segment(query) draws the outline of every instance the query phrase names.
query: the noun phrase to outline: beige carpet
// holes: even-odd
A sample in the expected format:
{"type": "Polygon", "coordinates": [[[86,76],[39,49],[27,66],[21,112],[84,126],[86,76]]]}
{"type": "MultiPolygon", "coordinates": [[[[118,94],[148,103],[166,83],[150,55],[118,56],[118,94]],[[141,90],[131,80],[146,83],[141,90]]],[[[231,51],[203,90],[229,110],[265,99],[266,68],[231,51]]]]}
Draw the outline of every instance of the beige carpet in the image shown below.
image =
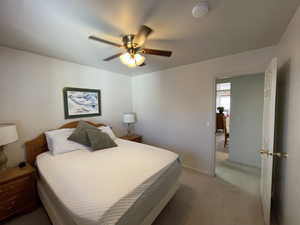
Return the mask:
{"type": "MultiPolygon", "coordinates": [[[[223,152],[228,153],[229,151],[229,147],[228,143],[224,148],[224,144],[225,138],[224,133],[220,132],[216,133],[216,151],[221,152],[223,152]]],[[[229,138],[228,140],[230,141],[229,138]]]]}
{"type": "MultiPolygon", "coordinates": [[[[260,204],[258,198],[253,191],[243,190],[240,186],[226,181],[220,177],[211,177],[199,174],[193,171],[184,168],[181,178],[181,188],[156,220],[153,225],[263,225],[261,210],[260,204]]],[[[41,208],[32,213],[10,220],[0,224],[11,225],[49,225],[50,223],[43,209],[41,208]]],[[[250,186],[253,180],[249,180],[244,183],[250,186]]]]}
{"type": "MultiPolygon", "coordinates": [[[[254,191],[245,190],[241,189],[242,186],[232,184],[219,177],[214,178],[196,173],[189,170],[185,170],[181,178],[182,186],[175,197],[165,209],[155,222],[154,225],[235,225],[263,225],[263,220],[260,203],[258,198],[254,191]]],[[[250,179],[246,184],[251,181],[250,179]]]]}

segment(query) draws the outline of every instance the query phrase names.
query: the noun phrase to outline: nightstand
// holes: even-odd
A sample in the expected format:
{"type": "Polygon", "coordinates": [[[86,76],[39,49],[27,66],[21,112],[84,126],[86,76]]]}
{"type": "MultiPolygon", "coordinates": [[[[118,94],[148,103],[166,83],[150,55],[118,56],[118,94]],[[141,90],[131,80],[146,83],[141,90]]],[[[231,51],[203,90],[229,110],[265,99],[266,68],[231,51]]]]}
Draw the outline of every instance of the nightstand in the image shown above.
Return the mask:
{"type": "Polygon", "coordinates": [[[22,168],[14,167],[16,168],[10,168],[0,173],[0,221],[17,214],[29,212],[36,208],[38,204],[38,201],[36,187],[36,173],[34,168],[28,164],[22,168]]]}
{"type": "Polygon", "coordinates": [[[135,142],[142,143],[142,136],[134,134],[130,135],[128,135],[120,137],[122,139],[123,139],[135,142]]]}

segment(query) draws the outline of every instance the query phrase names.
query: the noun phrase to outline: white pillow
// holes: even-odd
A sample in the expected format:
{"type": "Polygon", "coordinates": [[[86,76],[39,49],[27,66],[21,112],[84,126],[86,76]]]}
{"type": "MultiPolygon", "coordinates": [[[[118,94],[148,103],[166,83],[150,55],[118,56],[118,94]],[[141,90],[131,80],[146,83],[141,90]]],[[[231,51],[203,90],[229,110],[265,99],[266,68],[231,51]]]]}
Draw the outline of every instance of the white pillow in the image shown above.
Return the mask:
{"type": "Polygon", "coordinates": [[[74,128],[67,128],[65,129],[61,129],[45,132],[47,142],[49,151],[54,155],[59,154],[65,153],[77,150],[84,149],[91,149],[88,147],[72,141],[69,141],[67,138],[71,135],[74,130],[74,128]]]}
{"type": "Polygon", "coordinates": [[[99,129],[103,132],[108,134],[112,140],[116,140],[117,138],[113,131],[112,130],[109,126],[102,126],[97,128],[99,129]]]}

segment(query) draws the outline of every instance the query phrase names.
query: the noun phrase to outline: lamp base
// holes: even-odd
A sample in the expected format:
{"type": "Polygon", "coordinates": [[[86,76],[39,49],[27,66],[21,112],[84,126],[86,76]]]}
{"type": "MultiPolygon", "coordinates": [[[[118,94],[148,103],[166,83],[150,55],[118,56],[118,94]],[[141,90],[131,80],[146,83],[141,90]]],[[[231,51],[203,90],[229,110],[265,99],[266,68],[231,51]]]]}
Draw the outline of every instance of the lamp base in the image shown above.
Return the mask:
{"type": "Polygon", "coordinates": [[[130,123],[126,124],[128,125],[127,130],[127,136],[130,136],[131,134],[131,130],[130,123]]]}
{"type": "Polygon", "coordinates": [[[4,152],[4,147],[2,146],[0,146],[0,171],[3,171],[7,169],[7,161],[8,161],[7,157],[4,152]]]}

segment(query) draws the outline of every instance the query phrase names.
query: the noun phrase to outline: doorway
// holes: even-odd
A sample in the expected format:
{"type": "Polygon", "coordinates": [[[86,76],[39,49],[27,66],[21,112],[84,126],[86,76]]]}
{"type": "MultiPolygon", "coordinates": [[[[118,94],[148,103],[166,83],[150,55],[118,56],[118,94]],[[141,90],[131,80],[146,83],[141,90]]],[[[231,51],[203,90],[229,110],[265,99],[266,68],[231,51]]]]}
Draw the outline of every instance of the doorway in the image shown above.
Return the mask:
{"type": "Polygon", "coordinates": [[[216,83],[216,160],[220,161],[224,161],[228,159],[229,155],[228,145],[230,128],[230,113],[231,91],[231,82],[221,81],[216,83]]]}
{"type": "Polygon", "coordinates": [[[260,156],[257,152],[261,145],[264,95],[264,74],[254,74],[252,75],[245,75],[229,78],[216,80],[216,123],[215,144],[216,148],[215,155],[215,173],[217,177],[225,182],[229,183],[238,189],[249,194],[255,198],[259,199],[260,175],[260,156]]]}

